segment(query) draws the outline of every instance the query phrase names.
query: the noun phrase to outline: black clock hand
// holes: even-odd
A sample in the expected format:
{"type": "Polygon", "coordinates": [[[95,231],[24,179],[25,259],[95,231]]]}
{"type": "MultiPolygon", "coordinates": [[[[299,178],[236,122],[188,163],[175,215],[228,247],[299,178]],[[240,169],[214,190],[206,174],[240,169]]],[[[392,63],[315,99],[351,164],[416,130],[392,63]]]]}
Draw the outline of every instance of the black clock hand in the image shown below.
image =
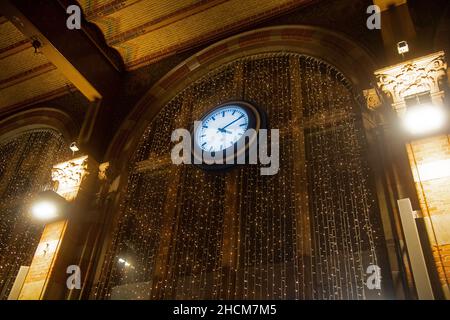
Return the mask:
{"type": "Polygon", "coordinates": [[[222,133],[226,133],[230,134],[233,133],[229,131],[224,129],[218,128],[218,131],[222,133]]]}
{"type": "Polygon", "coordinates": [[[226,127],[227,129],[227,127],[241,119],[243,116],[244,118],[244,115],[240,115],[242,116],[237,119],[233,121],[227,125],[222,128],[219,128],[219,131],[225,130],[226,127]]]}

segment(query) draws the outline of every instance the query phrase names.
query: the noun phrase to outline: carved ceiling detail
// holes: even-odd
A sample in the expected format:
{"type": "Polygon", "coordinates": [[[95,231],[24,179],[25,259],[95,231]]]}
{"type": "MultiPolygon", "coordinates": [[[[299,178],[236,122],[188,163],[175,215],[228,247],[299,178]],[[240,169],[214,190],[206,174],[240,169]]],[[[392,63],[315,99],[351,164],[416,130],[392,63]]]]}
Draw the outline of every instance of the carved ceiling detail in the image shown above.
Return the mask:
{"type": "Polygon", "coordinates": [[[154,0],[138,1],[114,0],[78,0],[88,21],[97,25],[104,33],[107,44],[117,50],[121,55],[128,70],[136,69],[140,67],[160,60],[170,55],[208,42],[219,37],[236,32],[244,28],[285,12],[317,2],[319,0],[211,0],[207,1],[179,0],[158,1],[154,0]]]}

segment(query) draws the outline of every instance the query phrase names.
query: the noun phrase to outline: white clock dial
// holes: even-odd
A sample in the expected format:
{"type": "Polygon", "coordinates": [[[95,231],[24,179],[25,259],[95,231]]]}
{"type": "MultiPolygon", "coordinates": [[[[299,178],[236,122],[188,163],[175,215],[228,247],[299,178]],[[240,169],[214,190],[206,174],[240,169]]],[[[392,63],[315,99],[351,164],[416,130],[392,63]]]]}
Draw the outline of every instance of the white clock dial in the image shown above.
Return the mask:
{"type": "Polygon", "coordinates": [[[245,109],[237,105],[228,105],[214,110],[205,116],[202,121],[201,125],[198,129],[196,135],[196,142],[201,149],[207,152],[219,152],[231,147],[242,137],[249,127],[249,117],[245,109]]]}

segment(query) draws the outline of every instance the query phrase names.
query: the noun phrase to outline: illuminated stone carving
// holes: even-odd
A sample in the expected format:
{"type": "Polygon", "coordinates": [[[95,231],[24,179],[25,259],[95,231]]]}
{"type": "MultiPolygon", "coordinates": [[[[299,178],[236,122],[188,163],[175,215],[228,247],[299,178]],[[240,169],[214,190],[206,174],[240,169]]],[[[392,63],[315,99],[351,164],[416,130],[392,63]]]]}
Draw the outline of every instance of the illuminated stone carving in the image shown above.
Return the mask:
{"type": "Polygon", "coordinates": [[[440,95],[443,96],[441,85],[441,80],[446,77],[447,69],[447,63],[445,59],[445,55],[443,51],[433,54],[382,69],[375,72],[379,88],[391,98],[393,107],[397,110],[404,107],[404,98],[408,96],[425,92],[430,92],[432,96],[440,95]]]}
{"type": "Polygon", "coordinates": [[[363,91],[364,96],[366,101],[367,108],[373,110],[374,110],[380,107],[382,104],[381,98],[379,96],[376,90],[374,89],[368,89],[363,91]]]}
{"type": "Polygon", "coordinates": [[[55,184],[55,191],[69,201],[73,200],[77,196],[81,183],[83,179],[88,173],[88,156],[83,156],[55,165],[52,169],[52,179],[55,184]]]}
{"type": "Polygon", "coordinates": [[[99,169],[98,176],[99,180],[107,180],[108,176],[108,171],[110,168],[110,163],[108,162],[106,162],[99,165],[99,169]]]}

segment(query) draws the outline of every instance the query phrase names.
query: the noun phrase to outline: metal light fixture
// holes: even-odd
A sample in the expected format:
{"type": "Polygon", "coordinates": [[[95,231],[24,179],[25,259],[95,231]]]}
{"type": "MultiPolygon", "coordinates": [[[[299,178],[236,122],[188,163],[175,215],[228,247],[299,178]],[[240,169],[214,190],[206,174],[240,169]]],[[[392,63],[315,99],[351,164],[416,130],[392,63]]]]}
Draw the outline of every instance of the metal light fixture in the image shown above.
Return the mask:
{"type": "Polygon", "coordinates": [[[34,219],[41,221],[50,222],[62,219],[66,217],[67,213],[67,208],[68,202],[54,191],[49,190],[40,193],[36,196],[31,206],[31,213],[34,219]]]}
{"type": "Polygon", "coordinates": [[[401,55],[403,56],[404,54],[409,52],[409,46],[407,42],[405,41],[401,41],[397,43],[397,48],[399,55],[401,55]]]}
{"type": "Polygon", "coordinates": [[[40,50],[42,46],[42,43],[37,39],[33,39],[32,43],[32,47],[33,47],[35,51],[34,50],[34,54],[40,54],[41,52],[40,50]]]}
{"type": "Polygon", "coordinates": [[[76,142],[72,142],[70,145],[70,147],[69,147],[72,152],[74,153],[79,151],[79,148],[76,142]]]}

